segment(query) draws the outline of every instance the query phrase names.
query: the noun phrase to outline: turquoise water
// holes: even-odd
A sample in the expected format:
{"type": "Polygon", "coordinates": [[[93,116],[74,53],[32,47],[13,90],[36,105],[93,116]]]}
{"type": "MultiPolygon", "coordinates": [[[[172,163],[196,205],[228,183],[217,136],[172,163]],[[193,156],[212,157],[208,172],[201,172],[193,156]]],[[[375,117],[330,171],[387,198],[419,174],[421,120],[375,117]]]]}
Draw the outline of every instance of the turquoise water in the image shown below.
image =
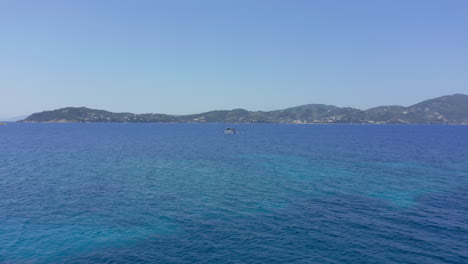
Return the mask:
{"type": "Polygon", "coordinates": [[[223,135],[224,124],[15,124],[0,127],[0,262],[5,263],[466,263],[468,256],[468,126],[406,125],[278,125],[267,124],[235,125],[241,133],[236,135],[223,135]]]}

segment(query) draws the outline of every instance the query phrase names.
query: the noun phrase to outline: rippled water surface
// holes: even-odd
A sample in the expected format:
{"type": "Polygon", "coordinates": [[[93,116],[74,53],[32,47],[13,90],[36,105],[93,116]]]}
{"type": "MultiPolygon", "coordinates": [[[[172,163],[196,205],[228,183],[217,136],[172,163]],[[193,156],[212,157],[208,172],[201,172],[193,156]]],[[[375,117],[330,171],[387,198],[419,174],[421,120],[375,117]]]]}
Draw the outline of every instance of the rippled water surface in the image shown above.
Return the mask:
{"type": "Polygon", "coordinates": [[[241,134],[223,136],[224,124],[12,124],[0,127],[0,262],[5,263],[468,263],[468,126],[380,125],[235,125],[241,134]]]}

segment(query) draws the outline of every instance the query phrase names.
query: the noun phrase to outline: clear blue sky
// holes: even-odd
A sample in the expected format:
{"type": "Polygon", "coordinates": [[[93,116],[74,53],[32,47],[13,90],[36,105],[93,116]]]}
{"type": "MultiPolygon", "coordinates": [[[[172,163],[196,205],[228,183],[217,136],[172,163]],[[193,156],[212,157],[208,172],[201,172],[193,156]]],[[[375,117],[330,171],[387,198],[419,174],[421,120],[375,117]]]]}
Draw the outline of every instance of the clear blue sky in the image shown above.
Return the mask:
{"type": "Polygon", "coordinates": [[[85,106],[113,111],[150,112],[176,114],[193,113],[216,109],[245,108],[251,110],[271,110],[311,103],[321,103],[362,108],[391,104],[409,105],[425,99],[455,93],[468,93],[468,0],[303,0],[276,1],[272,0],[166,0],[130,0],[126,1],[66,0],[48,1],[0,0],[0,118],[69,106],[85,106]]]}

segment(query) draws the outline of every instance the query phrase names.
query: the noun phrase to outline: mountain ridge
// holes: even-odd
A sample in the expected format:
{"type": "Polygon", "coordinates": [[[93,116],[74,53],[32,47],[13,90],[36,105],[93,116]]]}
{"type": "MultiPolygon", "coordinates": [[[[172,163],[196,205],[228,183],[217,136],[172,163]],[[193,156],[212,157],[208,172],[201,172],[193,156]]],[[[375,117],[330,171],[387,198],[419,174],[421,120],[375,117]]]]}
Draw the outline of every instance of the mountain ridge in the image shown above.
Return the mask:
{"type": "Polygon", "coordinates": [[[271,111],[249,111],[241,108],[230,110],[216,110],[196,114],[182,115],[172,115],[156,113],[136,114],[126,112],[118,113],[83,107],[69,107],[35,113],[17,122],[50,122],[54,123],[65,122],[104,122],[147,123],[283,123],[302,124],[325,123],[347,123],[370,124],[468,124],[468,95],[460,94],[453,94],[426,100],[407,107],[398,105],[379,106],[363,110],[351,107],[338,107],[333,105],[319,104],[309,104],[271,111]]]}

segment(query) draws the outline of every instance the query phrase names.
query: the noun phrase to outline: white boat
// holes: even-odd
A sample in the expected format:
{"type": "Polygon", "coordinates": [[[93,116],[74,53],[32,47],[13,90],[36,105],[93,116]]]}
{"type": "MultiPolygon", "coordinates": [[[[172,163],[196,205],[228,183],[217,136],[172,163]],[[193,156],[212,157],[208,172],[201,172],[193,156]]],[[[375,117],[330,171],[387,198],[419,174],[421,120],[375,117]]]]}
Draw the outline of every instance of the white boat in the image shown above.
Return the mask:
{"type": "Polygon", "coordinates": [[[235,128],[227,128],[224,132],[224,134],[236,134],[238,133],[235,128]]]}

